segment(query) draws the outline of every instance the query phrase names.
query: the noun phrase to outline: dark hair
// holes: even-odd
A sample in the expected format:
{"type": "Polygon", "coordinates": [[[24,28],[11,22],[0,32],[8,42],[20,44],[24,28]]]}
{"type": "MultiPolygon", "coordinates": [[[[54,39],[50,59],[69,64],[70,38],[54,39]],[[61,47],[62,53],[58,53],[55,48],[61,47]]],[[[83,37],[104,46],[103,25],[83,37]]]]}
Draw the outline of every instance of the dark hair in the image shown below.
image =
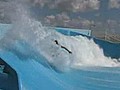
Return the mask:
{"type": "Polygon", "coordinates": [[[58,45],[58,41],[56,40],[53,41],[58,45]]]}

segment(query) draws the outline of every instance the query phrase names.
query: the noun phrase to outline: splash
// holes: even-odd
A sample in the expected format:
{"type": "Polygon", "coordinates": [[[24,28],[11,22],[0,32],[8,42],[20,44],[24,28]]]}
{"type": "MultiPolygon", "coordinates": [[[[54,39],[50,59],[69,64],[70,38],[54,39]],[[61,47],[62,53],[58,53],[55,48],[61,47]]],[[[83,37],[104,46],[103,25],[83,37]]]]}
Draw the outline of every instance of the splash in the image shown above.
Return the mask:
{"type": "Polygon", "coordinates": [[[12,29],[8,31],[5,35],[0,41],[1,42],[0,47],[2,49],[9,50],[16,54],[19,58],[24,59],[32,58],[33,59],[39,62],[41,62],[41,60],[39,60],[39,56],[41,55],[45,57],[48,63],[59,70],[64,71],[72,69],[70,68],[74,68],[78,69],[82,67],[116,67],[120,65],[117,63],[117,59],[112,59],[109,57],[104,56],[103,51],[97,44],[96,45],[92,39],[90,40],[85,37],[81,36],[72,37],[63,35],[57,32],[53,29],[50,29],[46,27],[42,26],[42,24],[38,21],[37,21],[32,17],[29,14],[28,9],[27,9],[20,3],[15,3],[14,7],[15,13],[10,14],[10,15],[13,25],[12,29]],[[68,50],[72,52],[71,55],[68,51],[68,50]],[[60,43],[58,44],[56,44],[55,40],[57,40],[57,43],[60,43]]]}

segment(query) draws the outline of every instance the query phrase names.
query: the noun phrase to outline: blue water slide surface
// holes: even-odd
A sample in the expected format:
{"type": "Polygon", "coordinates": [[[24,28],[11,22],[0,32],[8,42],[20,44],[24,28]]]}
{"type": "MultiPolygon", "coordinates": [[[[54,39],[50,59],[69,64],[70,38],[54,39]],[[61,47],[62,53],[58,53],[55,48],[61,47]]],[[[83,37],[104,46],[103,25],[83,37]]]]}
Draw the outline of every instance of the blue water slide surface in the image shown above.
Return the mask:
{"type": "MultiPolygon", "coordinates": [[[[46,65],[41,64],[35,60],[33,59],[27,58],[26,60],[22,60],[22,58],[19,58],[16,54],[11,51],[7,51],[1,50],[0,53],[0,57],[14,69],[17,73],[18,77],[19,89],[22,90],[120,90],[120,68],[116,67],[112,68],[101,68],[97,67],[91,68],[82,68],[78,70],[72,70],[68,72],[58,72],[51,68],[47,63],[45,64],[49,66],[47,67],[44,66],[46,65]]],[[[100,45],[100,47],[102,47],[106,56],[110,56],[116,58],[120,58],[120,44],[108,43],[110,42],[103,41],[96,39],[94,39],[96,43],[100,45]]],[[[39,59],[45,61],[47,61],[46,60],[41,54],[39,58],[39,59]]],[[[76,33],[76,35],[79,35],[79,33],[76,33]]],[[[90,38],[92,37],[87,37],[90,38]]],[[[62,32],[63,34],[63,31],[62,32]]],[[[6,86],[7,88],[7,85],[6,86]]]]}

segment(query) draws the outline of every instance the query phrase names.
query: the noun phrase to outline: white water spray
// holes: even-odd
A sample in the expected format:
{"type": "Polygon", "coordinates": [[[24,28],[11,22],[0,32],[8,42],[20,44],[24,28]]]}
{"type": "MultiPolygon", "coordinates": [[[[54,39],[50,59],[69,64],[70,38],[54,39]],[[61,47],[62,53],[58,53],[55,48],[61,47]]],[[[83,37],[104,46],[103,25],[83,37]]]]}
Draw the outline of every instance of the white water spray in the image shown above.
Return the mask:
{"type": "MultiPolygon", "coordinates": [[[[28,10],[25,9],[22,5],[17,3],[15,8],[14,6],[15,12],[14,16],[15,17],[11,16],[13,20],[13,28],[7,32],[5,36],[1,39],[2,45],[1,43],[0,48],[10,50],[13,52],[19,52],[22,56],[20,57],[27,57],[24,59],[28,58],[37,59],[34,57],[39,57],[39,55],[41,55],[45,57],[48,61],[47,62],[58,69],[63,71],[71,68],[75,68],[79,69],[81,67],[92,67],[96,66],[103,67],[114,67],[119,66],[116,59],[112,59],[108,57],[104,56],[103,51],[97,44],[96,45],[92,39],[90,40],[85,37],[80,36],[72,37],[63,35],[59,33],[54,30],[49,29],[45,27],[43,27],[41,23],[35,20],[29,16],[28,10]],[[62,48],[53,41],[57,40],[59,44],[63,46],[72,52],[72,54],[71,54],[66,50],[62,48]]],[[[39,59],[35,61],[38,61],[39,63],[39,59]]]]}

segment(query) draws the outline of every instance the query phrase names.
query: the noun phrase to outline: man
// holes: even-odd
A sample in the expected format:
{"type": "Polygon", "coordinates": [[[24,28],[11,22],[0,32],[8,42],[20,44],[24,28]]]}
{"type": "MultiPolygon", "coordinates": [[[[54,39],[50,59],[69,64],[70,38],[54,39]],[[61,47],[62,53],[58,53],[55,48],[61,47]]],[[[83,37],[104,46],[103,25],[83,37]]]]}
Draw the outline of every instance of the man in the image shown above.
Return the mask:
{"type": "Polygon", "coordinates": [[[59,44],[57,40],[54,40],[54,42],[62,48],[66,50],[68,53],[72,54],[72,52],[65,47],[59,44]]]}

